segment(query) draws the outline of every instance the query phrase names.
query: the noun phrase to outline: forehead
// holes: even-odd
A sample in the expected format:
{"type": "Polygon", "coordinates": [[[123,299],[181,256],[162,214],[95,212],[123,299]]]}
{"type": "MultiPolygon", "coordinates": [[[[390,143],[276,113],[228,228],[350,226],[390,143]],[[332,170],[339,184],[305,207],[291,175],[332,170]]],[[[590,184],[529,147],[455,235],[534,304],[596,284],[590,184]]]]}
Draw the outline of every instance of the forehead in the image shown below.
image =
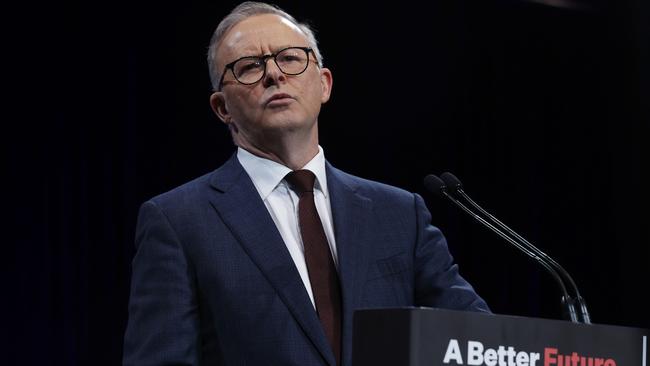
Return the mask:
{"type": "Polygon", "coordinates": [[[218,50],[219,59],[224,60],[228,60],[247,55],[256,55],[275,50],[289,46],[308,46],[308,41],[306,36],[299,27],[287,19],[275,14],[263,14],[250,17],[238,23],[229,30],[224,37],[218,50]]]}

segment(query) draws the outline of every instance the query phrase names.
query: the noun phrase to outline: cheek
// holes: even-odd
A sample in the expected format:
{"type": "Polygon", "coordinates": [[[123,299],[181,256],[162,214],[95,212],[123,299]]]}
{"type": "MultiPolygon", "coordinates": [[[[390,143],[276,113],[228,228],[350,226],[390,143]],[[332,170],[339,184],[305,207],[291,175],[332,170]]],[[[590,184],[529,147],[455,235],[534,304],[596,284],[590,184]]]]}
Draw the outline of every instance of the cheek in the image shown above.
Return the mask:
{"type": "Polygon", "coordinates": [[[318,79],[312,82],[306,92],[306,98],[311,108],[320,109],[320,105],[322,104],[323,96],[323,90],[320,83],[318,79]]]}
{"type": "Polygon", "coordinates": [[[232,115],[235,121],[239,121],[246,120],[258,113],[259,113],[259,109],[255,107],[259,104],[252,93],[247,93],[245,94],[240,94],[233,97],[230,101],[230,109],[229,111],[232,115]]]}

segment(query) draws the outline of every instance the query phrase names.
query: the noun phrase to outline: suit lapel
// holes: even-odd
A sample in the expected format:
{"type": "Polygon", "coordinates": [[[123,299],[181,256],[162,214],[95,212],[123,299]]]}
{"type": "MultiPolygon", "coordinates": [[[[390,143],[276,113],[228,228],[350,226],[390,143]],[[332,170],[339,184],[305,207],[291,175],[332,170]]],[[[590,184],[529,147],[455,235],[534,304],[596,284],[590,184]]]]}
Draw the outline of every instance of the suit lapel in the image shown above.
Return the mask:
{"type": "MultiPolygon", "coordinates": [[[[372,201],[368,198],[357,193],[357,184],[344,173],[334,168],[327,162],[327,176],[336,242],[339,265],[339,273],[342,291],[343,311],[343,345],[352,345],[352,315],[359,302],[362,291],[362,286],[368,264],[367,257],[363,255],[366,246],[370,244],[364,234],[368,232],[367,227],[372,216],[372,201]]],[[[343,347],[343,360],[350,359],[351,348],[343,347]]]]}
{"type": "Polygon", "coordinates": [[[334,365],[334,356],[328,343],[310,299],[293,261],[272,219],[251,180],[234,155],[231,159],[212,175],[210,183],[216,190],[210,199],[211,203],[252,260],[267,278],[305,333],[330,365],[334,365]]]}

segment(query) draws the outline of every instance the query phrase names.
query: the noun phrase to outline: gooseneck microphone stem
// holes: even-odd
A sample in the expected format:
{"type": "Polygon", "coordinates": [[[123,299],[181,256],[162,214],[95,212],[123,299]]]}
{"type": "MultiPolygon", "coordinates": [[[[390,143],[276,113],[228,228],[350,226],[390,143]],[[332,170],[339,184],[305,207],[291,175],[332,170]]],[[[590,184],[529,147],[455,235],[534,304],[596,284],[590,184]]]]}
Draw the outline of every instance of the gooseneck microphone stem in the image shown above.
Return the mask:
{"type": "Polygon", "coordinates": [[[576,323],[590,324],[590,318],[584,301],[580,295],[575,283],[568,273],[558,263],[485,210],[470,198],[464,191],[461,182],[452,174],[447,172],[442,174],[441,179],[431,174],[425,177],[424,183],[426,188],[433,193],[448,199],[458,207],[477,221],[504,239],[509,243],[542,265],[559,284],[562,294],[563,315],[566,319],[576,323]],[[565,281],[567,281],[575,295],[575,299],[569,295],[565,281]],[[576,310],[577,305],[580,311],[580,318],[576,310]],[[468,207],[465,203],[469,204],[472,208],[468,207]],[[462,201],[455,196],[461,197],[462,201]]]}
{"type": "MultiPolygon", "coordinates": [[[[569,284],[574,293],[575,297],[573,300],[576,302],[579,308],[582,322],[586,324],[590,324],[590,318],[584,300],[581,296],[577,287],[573,279],[569,274],[562,266],[549,256],[502,222],[485,210],[467,195],[459,185],[455,191],[473,207],[509,234],[517,239],[527,248],[552,266],[569,284]]],[[[572,299],[567,298],[567,302],[572,299]]]]}
{"type": "Polygon", "coordinates": [[[516,240],[515,240],[483,218],[475,213],[457,199],[448,193],[446,188],[442,187],[440,191],[443,195],[477,221],[481,223],[489,228],[508,242],[542,265],[558,283],[561,289],[563,296],[562,302],[570,320],[575,323],[578,323],[578,319],[572,298],[569,295],[562,279],[552,266],[529,248],[516,240]]]}
{"type": "Polygon", "coordinates": [[[452,194],[456,194],[462,198],[476,210],[516,239],[523,245],[536,254],[549,264],[561,275],[564,280],[568,282],[575,297],[566,299],[566,301],[571,302],[575,301],[580,311],[580,320],[582,323],[589,324],[591,323],[589,314],[584,300],[580,294],[577,286],[567,271],[554,260],[527,240],[499,220],[484,209],[469,197],[464,191],[461,183],[459,179],[449,172],[445,172],[441,176],[443,184],[450,189],[452,194]]]}

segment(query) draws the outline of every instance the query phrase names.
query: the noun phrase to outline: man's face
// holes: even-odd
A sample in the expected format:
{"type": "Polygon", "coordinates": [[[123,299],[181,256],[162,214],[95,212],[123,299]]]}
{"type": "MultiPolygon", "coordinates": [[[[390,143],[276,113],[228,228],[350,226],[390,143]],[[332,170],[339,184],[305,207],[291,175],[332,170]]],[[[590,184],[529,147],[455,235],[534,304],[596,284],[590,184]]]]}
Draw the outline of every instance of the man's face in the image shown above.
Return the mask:
{"type": "MultiPolygon", "coordinates": [[[[211,104],[216,113],[230,128],[236,144],[240,146],[244,145],[264,146],[266,141],[280,134],[292,132],[304,132],[317,137],[317,128],[316,124],[321,105],[329,99],[332,82],[331,74],[328,69],[318,67],[313,52],[309,52],[310,61],[304,73],[297,75],[286,75],[280,71],[272,58],[266,60],[266,75],[258,82],[251,85],[245,85],[238,82],[230,70],[226,71],[220,92],[215,92],[211,98],[211,104]]],[[[276,15],[266,14],[247,18],[233,27],[226,35],[217,51],[217,68],[222,71],[226,64],[245,56],[259,56],[274,53],[288,47],[309,47],[308,41],[300,29],[286,19],[276,15]]]]}

